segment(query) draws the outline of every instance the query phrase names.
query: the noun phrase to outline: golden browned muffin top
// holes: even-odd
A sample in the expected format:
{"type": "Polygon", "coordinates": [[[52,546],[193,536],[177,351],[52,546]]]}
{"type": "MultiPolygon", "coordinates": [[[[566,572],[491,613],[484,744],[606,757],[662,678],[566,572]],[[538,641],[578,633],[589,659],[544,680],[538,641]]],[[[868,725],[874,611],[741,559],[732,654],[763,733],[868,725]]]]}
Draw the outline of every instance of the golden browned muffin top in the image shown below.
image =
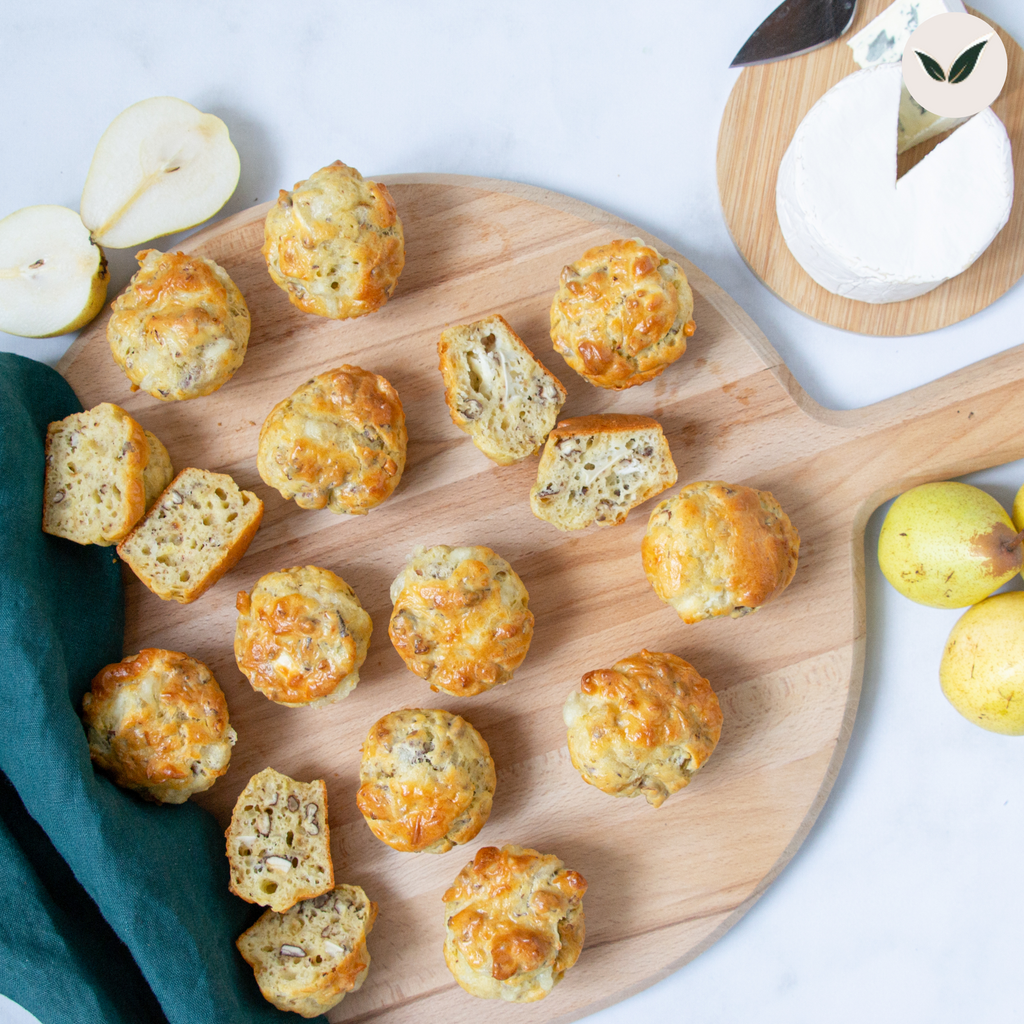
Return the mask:
{"type": "Polygon", "coordinates": [[[611,668],[585,673],[579,690],[571,693],[562,712],[567,726],[570,757],[585,781],[612,795],[632,797],[642,793],[652,806],[659,807],[667,796],[688,784],[691,778],[712,753],[720,737],[723,720],[719,702],[708,681],[688,662],[670,653],[652,652],[645,650],[616,662],[611,668]]]}
{"type": "Polygon", "coordinates": [[[208,395],[223,385],[243,363],[250,332],[250,316],[244,298],[228,274],[212,260],[180,252],[164,253],[151,249],[137,253],[140,266],[125,292],[114,301],[106,335],[113,355],[134,386],[161,400],[182,400],[208,395]]]}
{"type": "Polygon", "coordinates": [[[82,714],[93,762],[119,784],[157,802],[182,803],[193,793],[206,791],[227,769],[236,734],[229,724],[226,700],[214,677],[203,663],[182,653],[158,649],[146,649],[102,669],[92,681],[91,692],[84,694],[82,714]]]}
{"type": "Polygon", "coordinates": [[[371,729],[363,744],[357,804],[375,836],[399,851],[443,853],[476,837],[489,815],[496,781],[494,766],[487,745],[476,729],[461,717],[442,710],[403,709],[384,716],[371,729]]]}
{"type": "Polygon", "coordinates": [[[405,261],[403,228],[386,186],[366,180],[354,169],[337,160],[296,185],[292,192],[282,191],[266,218],[263,252],[272,280],[287,292],[290,301],[304,311],[335,319],[357,317],[378,310],[391,296],[405,261]]]}
{"type": "Polygon", "coordinates": [[[673,497],[660,502],[652,512],[642,544],[642,559],[646,575],[660,598],[674,606],[684,622],[692,623],[708,617],[726,615],[737,617],[748,614],[780,594],[794,577],[798,562],[799,534],[770,492],[714,481],[689,484],[673,497]]]}
{"type": "Polygon", "coordinates": [[[588,885],[578,872],[565,869],[562,860],[526,847],[482,847],[444,895],[446,918],[445,960],[457,981],[466,991],[483,998],[497,998],[528,1003],[543,998],[578,958],[584,939],[582,900],[588,885]]]}
{"type": "Polygon", "coordinates": [[[344,365],[311,378],[273,408],[260,430],[258,467],[262,480],[304,509],[328,508],[335,513],[363,514],[383,501],[396,489],[405,466],[408,438],[403,408],[397,392],[384,377],[354,366],[344,365]]]}
{"type": "Polygon", "coordinates": [[[237,665],[253,687],[273,701],[288,706],[317,705],[346,697],[358,684],[360,667],[365,660],[373,625],[352,588],[337,574],[313,565],[265,574],[250,592],[238,592],[236,606],[238,611],[234,647],[237,665]]]}
{"type": "Polygon", "coordinates": [[[624,239],[590,249],[581,258],[563,269],[550,312],[551,339],[555,348],[575,371],[597,386],[622,390],[654,378],[686,351],[687,337],[693,334],[693,297],[683,268],[638,239],[624,239]]]}
{"type": "Polygon", "coordinates": [[[432,689],[470,697],[511,679],[513,672],[526,656],[533,633],[534,616],[528,609],[528,591],[507,561],[487,547],[479,546],[452,548],[441,544],[427,549],[419,548],[390,587],[394,607],[389,626],[391,641],[409,668],[430,683],[432,689]]]}

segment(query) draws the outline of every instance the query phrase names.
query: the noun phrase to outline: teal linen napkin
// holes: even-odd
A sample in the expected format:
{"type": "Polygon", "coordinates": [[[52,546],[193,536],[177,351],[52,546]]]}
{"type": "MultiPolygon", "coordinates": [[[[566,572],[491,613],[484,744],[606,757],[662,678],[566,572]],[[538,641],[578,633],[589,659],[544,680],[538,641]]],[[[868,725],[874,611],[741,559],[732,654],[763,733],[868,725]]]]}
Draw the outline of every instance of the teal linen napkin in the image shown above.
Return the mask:
{"type": "Polygon", "coordinates": [[[230,894],[223,836],[213,817],[196,805],[164,806],[143,802],[93,771],[78,709],[96,671],[121,657],[124,606],[119,564],[113,548],[85,547],[41,533],[46,424],[82,409],[69,385],[49,366],[0,352],[0,770],[10,783],[0,780],[0,991],[48,1024],[71,1021],[92,1024],[242,1024],[293,1019],[265,1002],[233,941],[260,913],[230,894]]]}

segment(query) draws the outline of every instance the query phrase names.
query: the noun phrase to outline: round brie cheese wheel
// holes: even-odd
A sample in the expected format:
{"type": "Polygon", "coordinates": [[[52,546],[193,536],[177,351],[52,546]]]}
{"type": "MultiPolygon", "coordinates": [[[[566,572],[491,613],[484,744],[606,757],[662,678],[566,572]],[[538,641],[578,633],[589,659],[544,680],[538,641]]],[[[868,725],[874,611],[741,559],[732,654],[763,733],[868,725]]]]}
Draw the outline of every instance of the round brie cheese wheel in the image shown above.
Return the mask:
{"type": "Polygon", "coordinates": [[[966,269],[982,254],[1009,219],[1014,185],[1010,142],[1002,122],[988,107],[954,132],[898,181],[896,163],[897,122],[902,80],[899,64],[864,69],[841,80],[814,105],[800,124],[778,170],[776,209],[785,241],[798,262],[817,283],[834,294],[869,303],[898,302],[924,294],[966,269]]]}

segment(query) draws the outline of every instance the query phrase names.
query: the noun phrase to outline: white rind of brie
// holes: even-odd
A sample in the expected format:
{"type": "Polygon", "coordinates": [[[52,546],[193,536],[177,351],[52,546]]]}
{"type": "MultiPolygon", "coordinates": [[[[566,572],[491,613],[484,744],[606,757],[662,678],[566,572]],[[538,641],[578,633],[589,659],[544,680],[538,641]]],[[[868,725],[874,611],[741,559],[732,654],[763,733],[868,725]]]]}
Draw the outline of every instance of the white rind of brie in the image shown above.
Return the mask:
{"type": "Polygon", "coordinates": [[[776,208],[783,236],[794,257],[816,282],[834,294],[869,303],[896,302],[922,295],[965,270],[982,254],[1009,219],[1014,187],[1011,146],[1004,125],[988,107],[972,118],[897,181],[895,132],[902,80],[901,66],[888,64],[857,72],[841,80],[816,103],[801,122],[782,161],[777,179],[776,208]]]}

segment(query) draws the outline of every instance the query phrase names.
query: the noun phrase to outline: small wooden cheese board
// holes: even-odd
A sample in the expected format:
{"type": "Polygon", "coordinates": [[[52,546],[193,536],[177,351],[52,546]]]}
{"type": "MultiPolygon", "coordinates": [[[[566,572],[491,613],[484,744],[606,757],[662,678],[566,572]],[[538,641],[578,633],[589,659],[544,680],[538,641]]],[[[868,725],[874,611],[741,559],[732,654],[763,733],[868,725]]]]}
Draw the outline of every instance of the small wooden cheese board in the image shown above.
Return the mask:
{"type": "Polygon", "coordinates": [[[185,651],[208,663],[225,691],[238,738],[228,773],[198,799],[223,825],[248,777],[269,765],[304,781],[319,776],[327,781],[335,877],[362,886],[381,908],[369,945],[373,961],[367,983],[330,1013],[331,1021],[446,1022],[571,1020],[627,996],[682,966],[735,924],[793,856],[823,806],[843,758],[859,699],[865,640],[863,535],[868,516],[882,501],[918,481],[946,478],[1024,456],[1024,425],[1016,410],[1024,375],[1024,346],[874,407],[841,414],[820,408],[802,392],[764,336],[734,301],[686,259],[628,223],[572,199],[529,186],[452,176],[385,177],[406,227],[407,263],[393,298],[380,312],[347,323],[324,320],[295,310],[269,278],[260,253],[265,206],[251,209],[197,234],[184,247],[220,261],[243,291],[252,312],[253,332],[244,365],[221,390],[204,399],[165,404],[130,389],[107,347],[105,316],[83,333],[59,367],[87,408],[106,400],[121,404],[165,442],[177,469],[191,464],[229,473],[266,502],[264,524],[238,566],[193,605],[161,602],[127,572],[127,654],[149,645],[185,651]],[[500,311],[569,390],[564,415],[611,411],[651,414],[663,424],[683,482],[718,478],[771,490],[803,537],[799,570],[783,597],[750,616],[686,625],[652,593],[638,555],[652,501],[619,526],[564,534],[532,516],[527,502],[537,460],[503,468],[490,463],[451,422],[443,398],[435,344],[442,328],[500,311]],[[691,785],[655,811],[642,800],[615,799],[585,785],[569,763],[560,708],[583,674],[642,648],[675,652],[693,663],[717,689],[726,719],[719,747],[691,785]],[[541,1004],[483,1004],[458,988],[444,965],[442,893],[479,847],[510,842],[556,854],[586,878],[586,944],[578,964],[541,1004]],[[416,545],[487,544],[512,562],[528,588],[537,626],[531,650],[512,682],[471,699],[436,694],[405,668],[388,640],[389,585],[416,545]],[[310,376],[346,362],[384,374],[399,390],[411,434],[407,469],[397,493],[364,517],[300,510],[263,484],[255,469],[259,427],[272,406],[310,376]],[[595,244],[639,234],[684,266],[694,289],[696,332],[684,357],[654,381],[619,394],[595,389],[566,367],[548,339],[548,310],[562,266],[595,244]],[[395,853],[373,837],[356,807],[360,743],[379,716],[405,706],[442,707],[462,714],[482,732],[496,761],[498,782],[492,818],[474,842],[439,856],[395,853]],[[316,710],[283,708],[253,692],[234,664],[235,595],[269,571],[306,563],[330,567],[355,588],[375,625],[359,688],[338,704],[316,710]]]}
{"type": "MultiPolygon", "coordinates": [[[[846,41],[890,5],[891,0],[860,0],[853,25],[839,41],[801,56],[743,69],[731,93],[721,122],[717,156],[719,194],[726,223],[738,251],[758,278],[790,306],[823,323],[857,333],[888,336],[918,334],[954,324],[991,305],[1024,275],[1024,95],[1024,52],[1008,33],[986,18],[998,32],[1008,55],[1008,75],[1002,92],[992,108],[1006,126],[1013,149],[1015,191],[1010,220],[983,255],[965,272],[913,300],[882,304],[869,304],[834,295],[815,282],[793,257],[783,238],[776,213],[776,179],[779,166],[801,120],[819,98],[841,79],[858,70],[846,41]]],[[[928,154],[946,136],[941,136],[900,156],[899,175],[928,154]]],[[[969,12],[985,19],[985,15],[968,7],[969,12]]]]}

